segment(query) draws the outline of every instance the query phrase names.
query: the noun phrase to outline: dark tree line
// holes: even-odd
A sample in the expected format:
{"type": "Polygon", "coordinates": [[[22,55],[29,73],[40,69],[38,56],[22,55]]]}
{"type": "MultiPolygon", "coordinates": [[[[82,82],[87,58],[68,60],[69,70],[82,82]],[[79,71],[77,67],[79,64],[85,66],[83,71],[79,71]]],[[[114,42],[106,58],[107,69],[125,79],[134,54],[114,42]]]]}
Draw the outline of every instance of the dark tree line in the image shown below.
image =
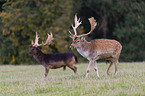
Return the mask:
{"type": "Polygon", "coordinates": [[[88,18],[93,17],[95,18],[98,24],[94,31],[89,35],[85,38],[89,41],[93,39],[102,38],[114,39],[119,41],[122,44],[123,48],[120,59],[120,61],[126,62],[125,61],[131,62],[136,61],[145,61],[145,20],[145,0],[4,0],[0,2],[0,60],[0,64],[31,64],[36,63],[32,56],[28,54],[31,44],[31,40],[35,40],[35,32],[37,31],[40,35],[41,39],[38,41],[44,41],[47,37],[46,33],[52,32],[54,36],[54,40],[50,46],[44,46],[40,48],[45,52],[50,52],[54,53],[70,51],[74,52],[79,58],[79,61],[86,62],[84,58],[79,55],[76,50],[70,50],[69,47],[72,41],[69,35],[70,35],[68,31],[71,30],[72,32],[71,24],[72,26],[75,13],[80,17],[82,21],[82,25],[77,29],[79,34],[85,33],[89,31],[90,29],[88,18]]]}

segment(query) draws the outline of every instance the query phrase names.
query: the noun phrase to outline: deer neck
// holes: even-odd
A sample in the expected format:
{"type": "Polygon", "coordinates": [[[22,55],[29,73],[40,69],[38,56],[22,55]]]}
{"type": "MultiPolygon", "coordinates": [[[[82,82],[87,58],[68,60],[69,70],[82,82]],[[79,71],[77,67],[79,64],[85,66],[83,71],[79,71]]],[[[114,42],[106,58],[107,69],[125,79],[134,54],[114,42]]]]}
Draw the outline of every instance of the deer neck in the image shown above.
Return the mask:
{"type": "Polygon", "coordinates": [[[42,63],[42,61],[44,53],[40,50],[36,53],[38,54],[34,54],[33,56],[36,60],[37,62],[42,63]]]}
{"type": "Polygon", "coordinates": [[[82,44],[81,42],[81,47],[78,47],[77,50],[83,57],[87,58],[90,54],[91,43],[86,41],[86,39],[82,44]]]}

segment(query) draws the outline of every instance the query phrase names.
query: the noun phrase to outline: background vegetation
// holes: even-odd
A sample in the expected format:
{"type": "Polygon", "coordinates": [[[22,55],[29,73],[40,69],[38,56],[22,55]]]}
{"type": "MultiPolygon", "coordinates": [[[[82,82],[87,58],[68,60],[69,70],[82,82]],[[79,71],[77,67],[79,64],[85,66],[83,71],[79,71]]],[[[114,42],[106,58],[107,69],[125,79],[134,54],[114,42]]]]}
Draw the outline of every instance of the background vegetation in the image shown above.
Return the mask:
{"type": "Polygon", "coordinates": [[[114,71],[114,66],[110,69],[111,72],[109,76],[106,76],[106,71],[108,66],[105,64],[98,63],[99,74],[100,76],[101,77],[97,78],[95,72],[92,68],[87,79],[83,78],[85,77],[85,71],[87,67],[87,64],[80,64],[76,65],[78,69],[78,73],[76,77],[74,74],[72,70],[68,68],[67,68],[64,72],[62,68],[60,69],[51,69],[46,80],[44,77],[44,69],[42,66],[26,65],[13,66],[11,65],[1,65],[0,68],[0,95],[3,96],[63,96],[114,96],[144,96],[145,94],[145,62],[142,63],[123,63],[119,64],[119,71],[116,77],[113,75],[114,71]]]}
{"type": "Polygon", "coordinates": [[[40,37],[40,42],[46,40],[47,36],[46,33],[52,32],[55,39],[50,46],[43,46],[42,48],[43,52],[51,52],[53,53],[70,51],[74,52],[79,57],[79,61],[84,61],[85,59],[81,57],[76,50],[70,50],[69,47],[72,41],[69,37],[70,34],[67,31],[72,30],[71,26],[73,22],[74,15],[76,12],[83,22],[83,24],[78,29],[79,34],[85,33],[90,30],[90,26],[88,20],[89,17],[94,17],[98,23],[96,29],[88,36],[85,38],[89,41],[93,39],[102,38],[114,39],[119,41],[123,45],[123,49],[121,54],[120,61],[145,61],[145,31],[145,0],[2,0],[0,2],[0,60],[0,64],[34,64],[35,61],[32,56],[28,54],[31,44],[31,40],[35,40],[35,32],[37,31],[40,37]]]}

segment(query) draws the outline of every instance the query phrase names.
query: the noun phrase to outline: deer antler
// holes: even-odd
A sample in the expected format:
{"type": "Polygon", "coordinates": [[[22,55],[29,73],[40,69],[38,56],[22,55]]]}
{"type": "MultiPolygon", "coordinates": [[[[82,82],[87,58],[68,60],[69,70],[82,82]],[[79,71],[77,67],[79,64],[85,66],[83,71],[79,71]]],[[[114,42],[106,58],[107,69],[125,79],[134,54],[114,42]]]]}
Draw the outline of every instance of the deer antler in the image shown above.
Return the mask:
{"type": "Polygon", "coordinates": [[[38,40],[39,38],[37,34],[37,31],[36,33],[35,44],[32,39],[32,45],[36,47],[43,45],[50,44],[53,39],[54,39],[52,34],[52,32],[50,36],[48,33],[48,37],[45,43],[42,42],[42,44],[38,44],[38,40]]]}
{"type": "Polygon", "coordinates": [[[38,44],[38,40],[39,38],[37,34],[37,31],[36,33],[35,44],[32,39],[32,45],[36,47],[41,46],[43,44],[38,44]]]}
{"type": "Polygon", "coordinates": [[[52,33],[50,33],[50,36],[48,33],[48,37],[45,43],[42,42],[43,45],[49,44],[48,45],[50,44],[52,40],[54,40],[52,33]]]}
{"type": "Polygon", "coordinates": [[[78,36],[76,31],[77,27],[83,22],[80,22],[80,17],[78,21],[77,19],[77,14],[75,14],[75,28],[72,24],[72,27],[75,33],[74,35],[69,31],[70,34],[74,37],[80,37],[88,35],[94,30],[97,24],[96,19],[95,21],[94,17],[92,17],[88,19],[91,25],[91,29],[90,32],[89,32],[85,34],[79,35],[78,36]]]}
{"type": "Polygon", "coordinates": [[[75,25],[74,27],[72,23],[72,27],[73,29],[75,34],[73,35],[69,30],[69,33],[73,36],[77,36],[77,31],[76,30],[79,25],[83,23],[80,21],[80,17],[78,20],[77,18],[77,14],[75,14],[75,20],[74,18],[75,24],[75,25]]]}
{"type": "Polygon", "coordinates": [[[91,29],[90,32],[89,32],[85,34],[79,35],[76,37],[80,37],[88,35],[94,30],[97,24],[96,19],[95,21],[94,17],[92,17],[88,19],[91,25],[91,29]]]}

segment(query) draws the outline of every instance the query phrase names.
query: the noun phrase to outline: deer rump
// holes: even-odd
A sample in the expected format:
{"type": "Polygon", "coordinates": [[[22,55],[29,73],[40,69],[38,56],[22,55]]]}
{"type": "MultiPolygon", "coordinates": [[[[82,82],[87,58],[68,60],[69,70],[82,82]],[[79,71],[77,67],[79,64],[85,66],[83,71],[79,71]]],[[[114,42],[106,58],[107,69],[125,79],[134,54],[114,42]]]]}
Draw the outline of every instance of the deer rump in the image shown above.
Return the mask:
{"type": "Polygon", "coordinates": [[[92,55],[95,55],[93,56],[94,58],[97,53],[98,59],[105,59],[109,60],[110,59],[111,60],[113,58],[119,58],[119,57],[121,50],[121,45],[118,41],[114,40],[106,39],[95,39],[91,41],[92,45],[94,45],[94,49],[91,50],[94,50],[94,51],[92,51],[92,55]],[[96,48],[96,52],[93,52],[95,51],[96,48]]]}
{"type": "Polygon", "coordinates": [[[43,59],[41,59],[42,61],[41,62],[43,63],[46,68],[48,65],[49,65],[51,69],[55,69],[60,68],[65,66],[69,66],[68,67],[72,65],[76,60],[77,63],[77,58],[74,53],[68,52],[64,52],[66,53],[60,53],[50,54],[52,53],[47,54],[43,54],[41,58],[43,59]]]}

